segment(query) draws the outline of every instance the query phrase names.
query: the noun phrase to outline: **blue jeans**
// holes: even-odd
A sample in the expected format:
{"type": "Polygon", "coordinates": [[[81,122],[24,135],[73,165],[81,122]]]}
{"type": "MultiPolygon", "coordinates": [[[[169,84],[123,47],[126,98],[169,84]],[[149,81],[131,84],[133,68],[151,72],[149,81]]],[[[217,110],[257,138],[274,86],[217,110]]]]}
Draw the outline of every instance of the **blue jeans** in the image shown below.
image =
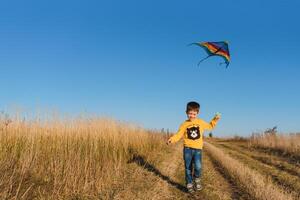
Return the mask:
{"type": "Polygon", "coordinates": [[[192,183],[193,182],[193,174],[196,179],[201,177],[202,159],[202,151],[201,149],[197,149],[186,147],[184,147],[183,152],[184,159],[185,165],[185,174],[186,184],[192,183]],[[194,174],[191,173],[193,173],[194,170],[194,174]]]}

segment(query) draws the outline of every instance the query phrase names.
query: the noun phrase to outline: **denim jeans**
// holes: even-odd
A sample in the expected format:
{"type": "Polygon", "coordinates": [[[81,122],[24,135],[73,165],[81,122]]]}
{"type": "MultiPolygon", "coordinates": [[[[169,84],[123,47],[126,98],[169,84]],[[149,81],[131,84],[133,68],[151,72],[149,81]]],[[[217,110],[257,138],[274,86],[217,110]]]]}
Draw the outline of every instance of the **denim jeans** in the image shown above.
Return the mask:
{"type": "Polygon", "coordinates": [[[193,181],[193,175],[195,178],[199,178],[201,177],[202,159],[202,151],[201,149],[197,149],[186,147],[184,147],[183,152],[184,159],[185,165],[185,176],[186,184],[192,183],[193,181]],[[191,173],[195,172],[194,173],[194,174],[191,173]]]}

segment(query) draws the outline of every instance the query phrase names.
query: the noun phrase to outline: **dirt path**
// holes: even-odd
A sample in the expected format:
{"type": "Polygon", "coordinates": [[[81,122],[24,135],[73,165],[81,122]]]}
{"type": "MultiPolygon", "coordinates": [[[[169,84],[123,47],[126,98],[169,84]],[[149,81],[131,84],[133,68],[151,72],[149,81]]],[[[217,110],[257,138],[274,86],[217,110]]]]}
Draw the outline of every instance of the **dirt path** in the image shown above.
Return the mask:
{"type": "MultiPolygon", "coordinates": [[[[235,178],[226,174],[226,170],[220,166],[208,152],[204,148],[203,152],[202,169],[202,180],[203,190],[192,195],[186,193],[185,185],[184,164],[182,156],[182,144],[170,145],[164,152],[159,152],[153,157],[151,155],[152,161],[147,162],[142,155],[137,155],[127,164],[126,168],[125,177],[122,183],[120,183],[109,199],[130,199],[153,200],[181,200],[185,199],[200,200],[227,200],[231,199],[238,200],[248,200],[254,197],[245,192],[245,188],[236,182],[235,178]]],[[[276,158],[265,161],[268,155],[258,152],[254,152],[248,151],[238,146],[232,145],[222,142],[216,142],[215,145],[219,147],[233,158],[236,159],[250,168],[271,179],[281,188],[289,192],[294,192],[295,195],[299,194],[300,189],[298,173],[297,169],[293,168],[289,163],[285,162],[285,166],[290,170],[281,170],[276,164],[282,158],[276,158]]]]}
{"type": "Polygon", "coordinates": [[[170,151],[167,153],[158,157],[159,162],[154,163],[149,163],[144,160],[142,156],[137,156],[133,162],[128,163],[130,170],[122,186],[111,199],[145,199],[161,200],[176,199],[181,200],[185,199],[214,200],[245,199],[242,193],[235,185],[233,181],[229,179],[226,175],[222,173],[222,169],[214,163],[204,150],[203,155],[203,163],[202,180],[203,190],[192,195],[186,193],[185,185],[184,164],[182,157],[182,145],[178,144],[178,145],[170,147],[170,151]]]}

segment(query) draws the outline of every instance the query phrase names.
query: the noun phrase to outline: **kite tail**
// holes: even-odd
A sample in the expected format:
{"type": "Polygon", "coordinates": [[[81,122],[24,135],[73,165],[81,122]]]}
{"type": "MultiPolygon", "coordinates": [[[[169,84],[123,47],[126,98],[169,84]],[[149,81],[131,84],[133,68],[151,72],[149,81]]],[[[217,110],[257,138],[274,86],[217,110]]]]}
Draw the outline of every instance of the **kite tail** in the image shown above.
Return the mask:
{"type": "Polygon", "coordinates": [[[226,70],[228,68],[229,62],[223,62],[218,64],[221,65],[226,64],[226,70]]]}
{"type": "Polygon", "coordinates": [[[197,43],[191,43],[186,46],[190,46],[194,45],[201,46],[197,43]]]}
{"type": "Polygon", "coordinates": [[[204,58],[198,62],[198,67],[201,63],[202,62],[211,56],[212,55],[208,55],[208,56],[204,58]]]}

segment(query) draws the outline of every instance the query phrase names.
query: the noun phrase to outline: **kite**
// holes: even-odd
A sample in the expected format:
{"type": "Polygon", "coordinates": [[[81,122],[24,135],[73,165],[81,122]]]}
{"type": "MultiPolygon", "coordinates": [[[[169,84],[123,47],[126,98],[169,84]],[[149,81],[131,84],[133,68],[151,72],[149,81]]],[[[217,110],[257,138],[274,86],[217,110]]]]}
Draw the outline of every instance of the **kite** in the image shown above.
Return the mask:
{"type": "Polygon", "coordinates": [[[191,45],[195,44],[201,47],[207,52],[208,56],[199,61],[198,65],[203,61],[212,56],[219,56],[223,58],[225,62],[219,64],[226,64],[226,68],[227,68],[230,62],[230,55],[228,46],[228,42],[224,41],[220,41],[222,42],[211,42],[193,43],[191,45]]]}

